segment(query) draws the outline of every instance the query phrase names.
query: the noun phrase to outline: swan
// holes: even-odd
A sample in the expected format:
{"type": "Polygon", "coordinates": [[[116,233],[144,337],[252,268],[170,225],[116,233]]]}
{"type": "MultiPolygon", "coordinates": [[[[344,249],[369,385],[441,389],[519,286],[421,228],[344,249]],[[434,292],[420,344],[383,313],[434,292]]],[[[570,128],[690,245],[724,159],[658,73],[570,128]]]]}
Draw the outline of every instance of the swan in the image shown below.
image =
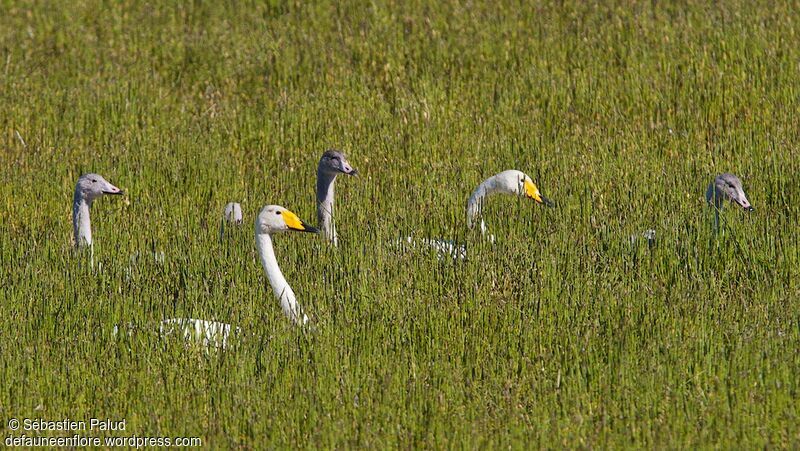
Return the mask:
{"type": "Polygon", "coordinates": [[[294,292],[285,279],[277,263],[272,244],[272,235],[287,231],[295,231],[317,233],[319,230],[306,224],[292,212],[278,205],[269,205],[262,208],[255,221],[255,236],[257,249],[265,272],[274,294],[279,300],[284,313],[297,324],[305,325],[309,320],[297,302],[294,292]]]}
{"type": "Polygon", "coordinates": [[[337,246],[337,236],[333,217],[334,195],[334,183],[338,174],[344,174],[352,176],[356,176],[359,172],[350,165],[343,153],[335,149],[331,149],[324,152],[318,164],[317,173],[316,195],[318,224],[326,239],[335,246],[337,246]]]}
{"type": "MultiPolygon", "coordinates": [[[[482,213],[482,209],[487,197],[496,194],[501,194],[523,196],[545,206],[551,207],[555,204],[542,194],[529,176],[518,170],[507,170],[487,178],[475,188],[468,200],[466,211],[468,228],[473,230],[479,218],[481,235],[490,242],[494,243],[494,236],[486,233],[487,229],[482,213]]],[[[466,245],[457,243],[449,240],[433,239],[426,238],[418,241],[422,246],[434,249],[440,258],[446,254],[455,259],[466,259],[467,252],[466,245]]],[[[406,236],[406,240],[401,240],[401,245],[410,244],[414,247],[414,239],[406,236]]]]}
{"type": "MultiPolygon", "coordinates": [[[[293,291],[284,278],[277,263],[273,249],[271,235],[287,231],[318,232],[317,229],[306,224],[293,213],[283,207],[275,205],[269,205],[262,209],[255,222],[256,234],[256,243],[262,264],[272,287],[274,295],[280,300],[283,311],[297,324],[306,324],[309,320],[298,304],[293,291]]],[[[212,347],[225,349],[232,330],[237,336],[242,330],[227,323],[191,318],[174,318],[161,321],[160,330],[161,336],[166,336],[179,331],[185,339],[200,342],[206,349],[212,347]]],[[[119,330],[115,327],[115,335],[119,330]]]]}
{"type": "Polygon", "coordinates": [[[715,217],[715,230],[719,229],[719,213],[722,209],[724,205],[724,201],[728,200],[738,205],[744,210],[750,212],[755,211],[747,198],[744,192],[741,180],[735,175],[731,173],[724,173],[716,176],[709,185],[706,192],[706,201],[709,205],[714,207],[715,217]]]}
{"type": "Polygon", "coordinates": [[[485,236],[486,228],[482,215],[482,208],[485,198],[493,194],[522,195],[540,204],[550,207],[554,206],[553,202],[542,195],[537,187],[529,176],[522,172],[517,170],[506,170],[488,178],[481,183],[473,192],[468,200],[467,211],[467,224],[470,229],[473,229],[475,220],[480,217],[481,234],[485,236]]]}
{"type": "Polygon", "coordinates": [[[80,176],[76,184],[73,199],[73,224],[74,240],[76,249],[89,247],[90,261],[90,266],[94,269],[93,247],[93,243],[90,218],[90,209],[93,201],[105,195],[121,195],[125,192],[113,185],[98,174],[94,173],[91,173],[80,176]]]}
{"type": "Polygon", "coordinates": [[[225,228],[226,223],[231,225],[238,226],[242,224],[243,220],[241,205],[238,203],[230,202],[225,205],[221,222],[220,231],[220,241],[224,240],[225,228]]]}
{"type": "Polygon", "coordinates": [[[717,209],[723,209],[723,200],[728,200],[740,206],[746,211],[755,211],[747,198],[744,192],[741,180],[736,175],[729,173],[724,173],[719,175],[709,184],[706,194],[706,201],[717,209]]]}
{"type": "Polygon", "coordinates": [[[90,209],[93,201],[105,195],[121,195],[125,193],[99,175],[94,173],[81,175],[76,183],[73,200],[73,225],[75,244],[76,248],[88,247],[92,247],[93,244],[90,220],[90,209]]]}

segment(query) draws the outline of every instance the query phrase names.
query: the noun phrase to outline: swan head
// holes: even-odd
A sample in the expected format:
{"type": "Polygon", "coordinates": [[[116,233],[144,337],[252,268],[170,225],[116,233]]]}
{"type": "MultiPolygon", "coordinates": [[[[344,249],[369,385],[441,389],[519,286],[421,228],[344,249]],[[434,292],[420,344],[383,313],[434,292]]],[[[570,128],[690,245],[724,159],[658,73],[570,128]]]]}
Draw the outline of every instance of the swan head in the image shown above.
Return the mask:
{"type": "Polygon", "coordinates": [[[224,219],[226,222],[238,225],[241,225],[243,220],[241,205],[239,203],[229,202],[224,209],[224,219]]]}
{"type": "Polygon", "coordinates": [[[113,185],[98,174],[92,173],[82,175],[78,180],[75,189],[75,194],[88,201],[92,201],[104,195],[121,195],[125,193],[117,187],[113,185]]]}
{"type": "Polygon", "coordinates": [[[724,173],[717,176],[709,186],[706,193],[706,201],[720,209],[723,201],[727,199],[741,207],[746,211],[753,211],[754,209],[744,193],[741,180],[735,175],[730,173],[724,173]]]}
{"type": "Polygon", "coordinates": [[[307,224],[291,211],[283,207],[276,205],[270,205],[263,207],[256,219],[255,227],[257,235],[268,234],[290,231],[317,233],[318,229],[307,224]]]}
{"type": "Polygon", "coordinates": [[[343,153],[334,149],[330,149],[325,151],[320,160],[318,167],[318,171],[333,175],[344,174],[354,176],[358,175],[358,171],[350,165],[343,153]]]}
{"type": "Polygon", "coordinates": [[[533,200],[537,203],[550,207],[554,206],[553,202],[541,194],[540,190],[529,176],[522,172],[517,170],[507,170],[496,175],[493,191],[507,194],[523,196],[533,200]]]}

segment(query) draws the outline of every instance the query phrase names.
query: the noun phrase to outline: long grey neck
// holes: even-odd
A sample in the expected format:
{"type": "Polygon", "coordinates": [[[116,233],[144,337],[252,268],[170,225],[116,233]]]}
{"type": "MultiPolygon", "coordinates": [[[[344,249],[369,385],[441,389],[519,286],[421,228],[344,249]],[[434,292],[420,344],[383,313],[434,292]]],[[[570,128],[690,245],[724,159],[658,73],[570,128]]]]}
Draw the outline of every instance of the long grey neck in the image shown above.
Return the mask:
{"type": "Polygon", "coordinates": [[[706,198],[709,203],[713,205],[716,209],[720,209],[723,207],[724,195],[716,188],[714,183],[712,182],[709,186],[706,193],[706,198]]]}
{"type": "Polygon", "coordinates": [[[317,217],[319,226],[324,233],[326,238],[335,246],[337,245],[337,237],[333,218],[334,196],[334,183],[337,175],[318,168],[317,177],[316,193],[317,203],[317,217]]]}
{"type": "Polygon", "coordinates": [[[714,233],[718,232],[720,228],[720,211],[723,207],[723,195],[716,188],[713,181],[709,186],[707,190],[706,197],[707,200],[714,210],[714,233]]]}
{"type": "Polygon", "coordinates": [[[91,246],[92,244],[92,237],[90,221],[90,209],[92,201],[85,198],[76,190],[73,201],[73,224],[75,243],[76,247],[91,246]]]}

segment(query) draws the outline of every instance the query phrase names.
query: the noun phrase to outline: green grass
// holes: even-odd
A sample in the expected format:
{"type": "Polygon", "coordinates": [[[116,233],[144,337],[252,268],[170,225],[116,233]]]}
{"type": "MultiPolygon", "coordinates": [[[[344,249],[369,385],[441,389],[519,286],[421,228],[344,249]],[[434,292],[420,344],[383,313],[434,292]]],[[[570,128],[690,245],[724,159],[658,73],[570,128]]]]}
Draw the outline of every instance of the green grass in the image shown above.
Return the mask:
{"type": "Polygon", "coordinates": [[[128,435],[196,435],[213,447],[332,448],[450,448],[475,447],[800,448],[800,243],[798,239],[800,151],[800,46],[800,17],[795,4],[779,2],[502,2],[352,2],[338,6],[315,2],[178,2],[173,6],[123,1],[58,4],[2,0],[0,8],[0,430],[5,438],[7,418],[126,418],[128,435]],[[337,181],[338,249],[330,249],[320,237],[298,234],[276,238],[276,258],[315,325],[313,334],[291,326],[273,297],[254,250],[252,224],[262,205],[281,204],[313,223],[315,167],[323,149],[341,147],[362,176],[337,181]],[[532,175],[559,207],[545,210],[521,199],[492,197],[485,216],[499,243],[490,247],[465,228],[464,206],[469,193],[484,177],[512,167],[532,175]],[[78,175],[96,170],[129,195],[96,201],[92,211],[95,259],[104,269],[95,275],[71,249],[71,195],[78,175]],[[155,336],[158,320],[186,315],[234,323],[247,332],[233,350],[207,354],[155,336]],[[714,174],[728,171],[742,176],[755,213],[725,209],[725,231],[715,237],[702,195],[714,174]],[[471,254],[465,262],[440,261],[426,253],[398,254],[387,243],[411,233],[468,240],[471,254]],[[222,207],[230,200],[242,202],[246,224],[222,245],[217,238],[222,207]],[[129,271],[129,255],[155,248],[167,253],[165,266],[143,262],[129,271]],[[656,228],[658,247],[630,246],[629,235],[656,228]],[[131,322],[140,328],[132,337],[111,335],[112,325],[131,322]]]}

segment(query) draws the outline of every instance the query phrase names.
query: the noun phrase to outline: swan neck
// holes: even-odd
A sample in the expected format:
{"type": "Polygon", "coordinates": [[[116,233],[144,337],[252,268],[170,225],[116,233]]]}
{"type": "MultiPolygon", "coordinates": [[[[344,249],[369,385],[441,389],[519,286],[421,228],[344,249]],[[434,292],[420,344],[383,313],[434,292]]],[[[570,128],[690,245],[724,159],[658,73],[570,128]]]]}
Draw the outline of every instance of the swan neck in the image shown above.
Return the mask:
{"type": "Polygon", "coordinates": [[[73,201],[73,226],[75,243],[76,247],[92,246],[92,237],[90,219],[90,214],[91,200],[86,199],[76,190],[73,201]]]}
{"type": "Polygon", "coordinates": [[[261,234],[256,233],[256,241],[262,265],[272,288],[274,295],[279,300],[284,313],[294,321],[300,323],[303,315],[299,306],[296,301],[295,295],[283,275],[279,267],[274,253],[271,236],[265,233],[261,234]]]}
{"type": "Polygon", "coordinates": [[[723,204],[723,194],[718,190],[713,182],[709,186],[706,193],[706,199],[708,203],[712,205],[718,209],[722,208],[723,204]]]}
{"type": "Polygon", "coordinates": [[[318,168],[316,193],[317,199],[317,217],[319,226],[328,240],[335,245],[337,244],[337,237],[333,218],[334,196],[334,183],[337,175],[318,168]]]}
{"type": "Polygon", "coordinates": [[[469,198],[467,206],[467,224],[470,229],[474,228],[475,220],[481,217],[480,225],[481,233],[485,235],[486,227],[482,216],[482,204],[487,196],[492,193],[491,187],[492,177],[479,184],[469,198]]]}

